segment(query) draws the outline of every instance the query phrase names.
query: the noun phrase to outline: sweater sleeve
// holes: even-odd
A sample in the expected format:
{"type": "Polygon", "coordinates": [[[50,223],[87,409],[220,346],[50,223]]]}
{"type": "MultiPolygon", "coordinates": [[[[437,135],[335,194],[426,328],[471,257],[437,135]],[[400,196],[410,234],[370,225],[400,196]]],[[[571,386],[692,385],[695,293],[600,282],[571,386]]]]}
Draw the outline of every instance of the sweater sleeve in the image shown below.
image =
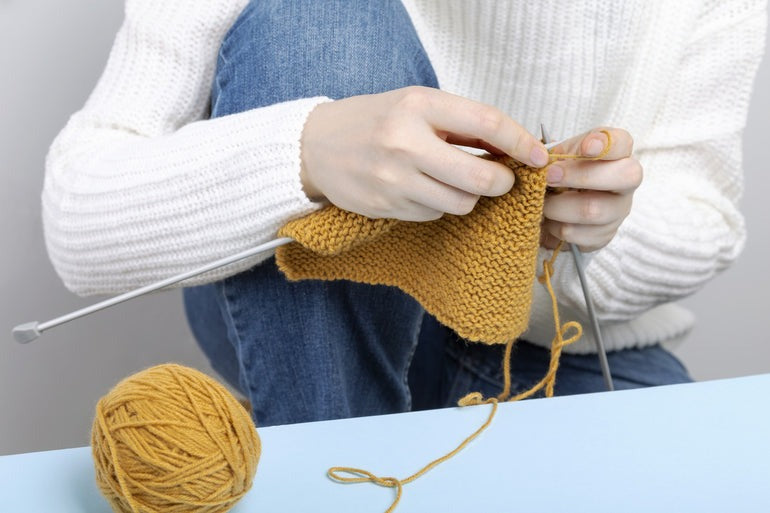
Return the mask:
{"type": "MultiPolygon", "coordinates": [[[[271,239],[287,220],[307,214],[319,207],[304,195],[300,180],[300,135],[308,113],[327,98],[312,98],[283,103],[215,119],[206,119],[218,50],[225,33],[245,5],[245,0],[210,1],[206,0],[127,0],[124,22],[117,35],[105,69],[84,107],[72,116],[49,149],[42,200],[44,232],[50,259],[67,288],[79,294],[116,293],[188,270],[271,239]]],[[[258,257],[186,282],[196,284],[223,278],[258,263],[258,257]]]]}
{"type": "MultiPolygon", "coordinates": [[[[735,260],[744,246],[745,226],[738,204],[742,190],[742,138],[753,81],[763,52],[767,13],[763,1],[708,2],[691,36],[650,131],[637,140],[636,155],[644,169],[644,180],[634,197],[633,210],[608,246],[592,254],[586,271],[591,293],[598,315],[609,329],[624,324],[630,325],[652,308],[690,295],[735,260]]],[[[560,302],[586,326],[585,304],[571,255],[566,251],[559,257],[555,271],[555,290],[560,302]]],[[[531,335],[538,343],[548,343],[553,334],[549,300],[543,288],[535,286],[531,335]]],[[[634,338],[633,330],[614,330],[615,337],[634,338]]],[[[615,340],[618,346],[628,347],[640,341],[615,340]]]]}

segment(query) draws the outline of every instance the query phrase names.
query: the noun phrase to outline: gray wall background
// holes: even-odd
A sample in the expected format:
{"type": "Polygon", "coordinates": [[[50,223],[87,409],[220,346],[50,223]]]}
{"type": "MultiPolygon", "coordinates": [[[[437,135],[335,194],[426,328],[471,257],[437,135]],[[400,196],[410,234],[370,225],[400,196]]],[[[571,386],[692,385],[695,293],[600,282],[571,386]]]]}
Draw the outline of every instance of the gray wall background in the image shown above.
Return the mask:
{"type": "MultiPolygon", "coordinates": [[[[65,291],[47,259],[42,236],[39,199],[43,179],[44,159],[49,144],[71,113],[80,108],[101,72],[122,16],[122,0],[0,0],[0,233],[0,428],[0,455],[86,445],[96,400],[121,378],[150,365],[172,360],[211,372],[185,325],[179,291],[166,292],[137,300],[49,332],[41,339],[24,347],[13,342],[10,331],[14,325],[31,320],[44,321],[93,303],[95,299],[82,300],[65,291]]],[[[677,351],[697,379],[704,380],[770,372],[770,339],[767,334],[767,273],[770,251],[766,224],[770,218],[770,204],[766,197],[770,182],[766,150],[770,133],[770,65],[766,57],[756,82],[745,139],[746,192],[742,203],[751,233],[746,250],[737,264],[684,303],[698,314],[698,327],[677,351]]]]}

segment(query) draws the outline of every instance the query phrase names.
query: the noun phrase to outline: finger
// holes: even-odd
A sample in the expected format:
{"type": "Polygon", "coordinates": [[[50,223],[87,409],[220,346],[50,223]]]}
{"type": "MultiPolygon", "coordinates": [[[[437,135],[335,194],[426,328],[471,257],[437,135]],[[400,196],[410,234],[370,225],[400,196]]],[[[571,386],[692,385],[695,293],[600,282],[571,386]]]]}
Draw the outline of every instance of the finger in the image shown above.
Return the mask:
{"type": "Polygon", "coordinates": [[[543,226],[541,227],[540,242],[540,246],[552,250],[556,248],[561,240],[552,234],[543,226]]]}
{"type": "Polygon", "coordinates": [[[633,139],[627,131],[619,128],[598,128],[567,140],[551,149],[552,155],[578,155],[590,158],[598,157],[610,144],[607,154],[600,157],[599,160],[616,160],[630,156],[633,150],[633,139]]]}
{"type": "Polygon", "coordinates": [[[504,155],[505,152],[483,140],[476,138],[471,138],[453,134],[443,134],[447,143],[455,145],[464,146],[471,148],[475,148],[482,149],[494,155],[504,155]]]}
{"type": "Polygon", "coordinates": [[[329,201],[340,208],[374,219],[380,219],[385,218],[419,222],[435,220],[443,216],[444,212],[411,200],[402,193],[403,189],[391,184],[383,183],[373,192],[368,188],[355,188],[349,191],[352,199],[348,201],[337,201],[335,197],[330,197],[329,201]]]}
{"type": "Polygon", "coordinates": [[[548,166],[546,172],[548,186],[603,191],[610,191],[622,194],[632,194],[641,183],[643,175],[642,167],[638,160],[628,157],[614,161],[588,161],[570,160],[558,161],[548,166]]]}
{"type": "Polygon", "coordinates": [[[472,140],[477,139],[485,142],[521,162],[534,167],[544,167],[548,162],[547,150],[538,139],[500,110],[488,105],[438,90],[426,88],[416,88],[416,96],[412,101],[419,101],[423,107],[426,121],[437,131],[442,138],[447,138],[448,134],[472,140]]]}
{"type": "Polygon", "coordinates": [[[397,218],[403,221],[424,222],[436,220],[440,218],[445,214],[443,212],[415,202],[410,202],[407,207],[400,210],[397,218]]]}
{"type": "Polygon", "coordinates": [[[454,215],[465,215],[471,212],[478,201],[480,196],[461,190],[436,180],[425,174],[421,173],[413,182],[407,194],[407,198],[413,202],[433,210],[454,215]]]}
{"type": "Polygon", "coordinates": [[[579,191],[569,190],[556,195],[547,196],[544,206],[543,213],[546,219],[572,224],[591,225],[601,225],[616,222],[625,218],[631,210],[631,196],[614,194],[610,192],[590,191],[579,191]]]}
{"type": "Polygon", "coordinates": [[[513,172],[503,164],[478,157],[460,149],[447,144],[439,139],[433,139],[433,143],[415,157],[415,165],[426,174],[438,181],[473,195],[496,196],[504,194],[510,190],[514,183],[515,179],[513,172]]]}
{"type": "Polygon", "coordinates": [[[593,226],[566,223],[550,220],[545,220],[542,226],[541,237],[541,245],[549,249],[555,249],[559,242],[562,241],[577,245],[581,251],[588,252],[597,250],[607,245],[613,238],[616,233],[620,223],[610,223],[605,225],[593,226]]]}
{"type": "Polygon", "coordinates": [[[385,209],[373,209],[369,206],[366,210],[366,216],[374,219],[381,218],[387,218],[396,219],[404,221],[421,222],[436,220],[443,216],[444,212],[402,197],[397,206],[385,209]]]}

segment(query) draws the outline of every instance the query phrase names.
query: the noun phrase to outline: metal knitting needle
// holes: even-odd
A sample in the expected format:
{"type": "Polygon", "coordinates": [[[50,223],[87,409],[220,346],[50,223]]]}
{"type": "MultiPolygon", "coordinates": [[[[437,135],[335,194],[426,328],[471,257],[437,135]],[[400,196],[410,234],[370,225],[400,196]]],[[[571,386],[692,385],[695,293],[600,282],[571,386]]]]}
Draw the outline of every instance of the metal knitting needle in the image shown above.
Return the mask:
{"type": "MultiPolygon", "coordinates": [[[[164,288],[199,275],[239,261],[291,242],[292,238],[277,238],[261,245],[215,261],[198,268],[157,282],[114,297],[45,322],[34,321],[21,324],[13,328],[12,333],[14,338],[18,343],[25,344],[33,341],[40,337],[43,332],[58,326],[138,297],[164,288]]],[[[560,143],[555,142],[546,145],[548,149],[560,143]]]]}
{"type": "MultiPolygon", "coordinates": [[[[569,247],[574,259],[585,301],[593,333],[602,374],[608,391],[613,391],[614,387],[601,332],[600,326],[594,308],[593,302],[588,287],[587,279],[585,273],[585,264],[582,253],[578,247],[574,244],[568,243],[569,247]]],[[[541,138],[543,143],[549,146],[550,138],[543,124],[541,124],[541,138]]]]}
{"type": "Polygon", "coordinates": [[[36,340],[43,332],[60,325],[149,293],[202,274],[250,257],[293,241],[291,238],[282,237],[230,256],[215,261],[198,268],[145,286],[70,313],[42,323],[35,321],[17,325],[12,331],[14,339],[19,343],[25,344],[36,340]]]}

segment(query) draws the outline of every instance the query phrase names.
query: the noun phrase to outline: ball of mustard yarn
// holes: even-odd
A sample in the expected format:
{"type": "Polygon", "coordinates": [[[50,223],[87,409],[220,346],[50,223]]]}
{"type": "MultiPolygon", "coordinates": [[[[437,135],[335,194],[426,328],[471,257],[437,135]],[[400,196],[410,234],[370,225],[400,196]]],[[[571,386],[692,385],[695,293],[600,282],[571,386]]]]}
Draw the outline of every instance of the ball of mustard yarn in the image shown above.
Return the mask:
{"type": "Polygon", "coordinates": [[[174,364],[164,364],[144,370],[123,380],[98,402],[91,437],[91,442],[98,486],[116,512],[147,513],[151,512],[212,513],[227,511],[251,488],[261,450],[260,441],[253,423],[243,406],[219,383],[197,370],[174,364]]]}

